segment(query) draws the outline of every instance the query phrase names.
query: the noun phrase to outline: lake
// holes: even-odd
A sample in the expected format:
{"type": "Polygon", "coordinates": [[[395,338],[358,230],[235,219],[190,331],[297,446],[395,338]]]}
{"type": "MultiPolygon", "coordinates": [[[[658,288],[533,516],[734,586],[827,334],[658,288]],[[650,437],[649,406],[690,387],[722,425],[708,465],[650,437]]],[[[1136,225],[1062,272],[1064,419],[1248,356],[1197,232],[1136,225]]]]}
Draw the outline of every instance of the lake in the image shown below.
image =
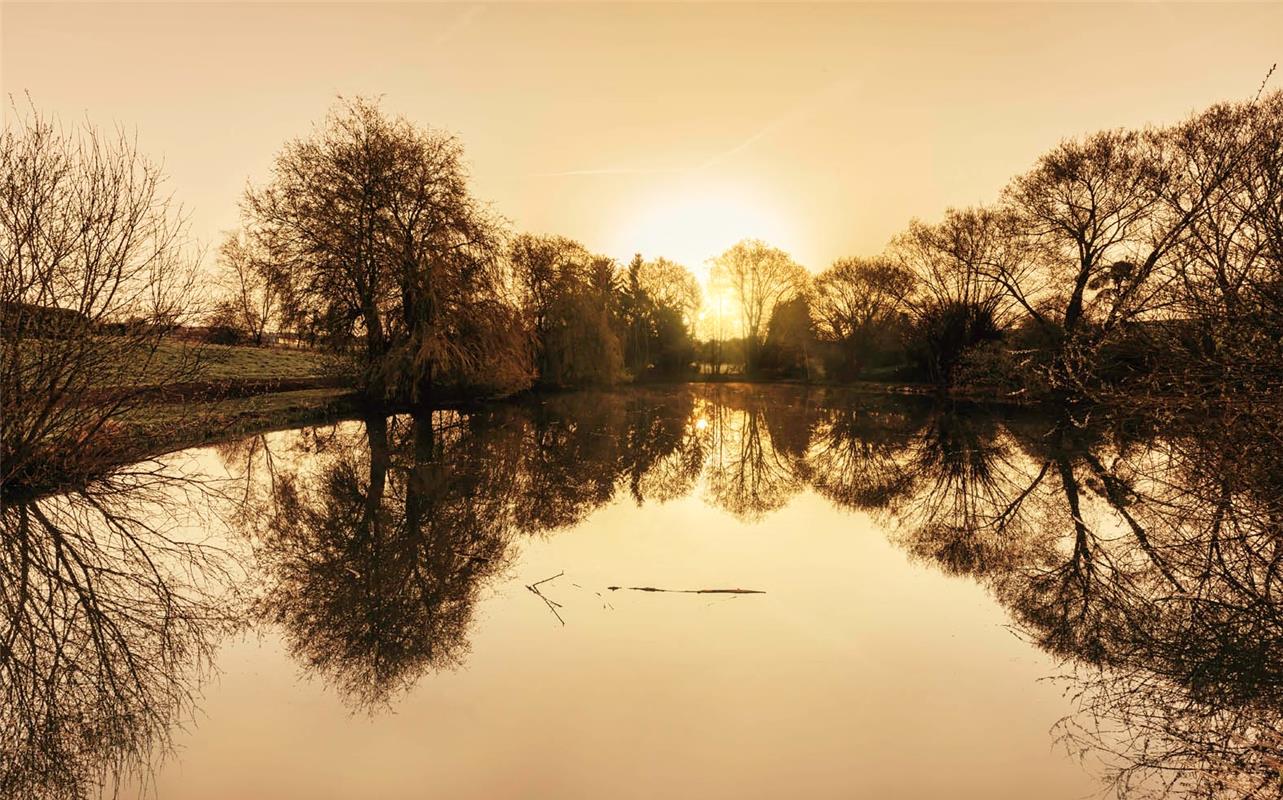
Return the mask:
{"type": "Polygon", "coordinates": [[[736,797],[901,798],[1274,797],[1283,791],[1283,514],[1278,442],[1253,438],[1242,420],[1202,420],[1193,427],[1084,411],[1053,414],[795,387],[706,384],[548,396],[475,410],[364,419],[257,435],[163,457],[58,497],[10,505],[3,511],[0,795],[27,799],[104,792],[172,799],[736,797]]]}

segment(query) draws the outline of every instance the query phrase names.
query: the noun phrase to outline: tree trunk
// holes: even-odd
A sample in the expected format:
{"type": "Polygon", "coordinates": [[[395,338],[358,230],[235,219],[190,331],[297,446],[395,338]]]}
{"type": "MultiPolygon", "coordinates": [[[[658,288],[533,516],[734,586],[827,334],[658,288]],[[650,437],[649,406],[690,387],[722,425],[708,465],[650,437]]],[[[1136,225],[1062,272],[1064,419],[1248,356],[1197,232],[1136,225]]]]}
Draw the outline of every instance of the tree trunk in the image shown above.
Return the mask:
{"type": "Polygon", "coordinates": [[[362,313],[366,327],[367,360],[365,380],[365,393],[369,399],[381,402],[385,399],[386,387],[383,361],[387,351],[387,345],[378,311],[372,304],[367,304],[362,313]]]}

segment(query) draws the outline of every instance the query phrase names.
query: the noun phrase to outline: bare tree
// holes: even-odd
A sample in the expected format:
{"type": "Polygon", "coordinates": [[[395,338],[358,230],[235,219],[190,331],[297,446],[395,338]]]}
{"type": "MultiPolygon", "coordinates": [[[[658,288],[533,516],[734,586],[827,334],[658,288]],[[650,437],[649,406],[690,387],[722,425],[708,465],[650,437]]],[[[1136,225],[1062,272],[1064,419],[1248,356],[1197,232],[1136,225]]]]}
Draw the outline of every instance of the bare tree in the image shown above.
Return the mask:
{"type": "Polygon", "coordinates": [[[766,331],[766,327],[777,305],[804,291],[807,278],[806,272],[786,253],[759,240],[745,240],[736,244],[715,259],[715,268],[729,285],[740,308],[743,333],[746,339],[748,369],[754,368],[766,331]]]}
{"type": "Polygon", "coordinates": [[[822,334],[836,341],[846,340],[861,330],[892,317],[913,289],[915,277],[908,270],[886,258],[855,258],[841,258],[816,278],[812,285],[813,293],[812,309],[822,334]]]}
{"type": "Polygon", "coordinates": [[[1160,176],[1151,157],[1152,136],[1123,130],[1098,132],[1081,141],[1067,140],[1040,159],[1033,170],[1013,181],[1006,195],[1020,217],[1023,229],[1038,246],[1040,258],[1056,320],[1070,335],[1088,318],[1117,317],[1124,310],[1123,301],[1130,298],[1129,310],[1135,307],[1147,287],[1163,248],[1173,243],[1171,237],[1153,227],[1161,200],[1154,188],[1160,176]],[[1109,285],[1114,291],[1102,292],[1109,285]]]}
{"type": "Polygon", "coordinates": [[[895,265],[913,274],[915,291],[904,296],[907,307],[920,314],[925,308],[952,304],[981,307],[1005,321],[1010,320],[1010,303],[1004,293],[1002,282],[994,279],[995,266],[1008,260],[1006,253],[1008,232],[997,213],[987,209],[948,209],[940,223],[930,224],[914,219],[907,230],[892,241],[889,255],[895,265]]]}
{"type": "Polygon", "coordinates": [[[911,316],[914,327],[914,350],[933,379],[947,384],[966,351],[975,344],[997,337],[1012,316],[1014,304],[1007,295],[1001,282],[992,278],[993,265],[1006,259],[1007,238],[997,215],[983,209],[949,209],[941,222],[932,225],[913,219],[908,230],[892,241],[889,253],[896,264],[915,276],[915,291],[906,296],[904,306],[911,316]]]}
{"type": "Polygon", "coordinates": [[[218,307],[217,316],[232,327],[245,333],[253,344],[262,346],[267,325],[279,322],[281,280],[277,273],[276,260],[262,238],[235,232],[227,235],[219,250],[219,258],[221,269],[220,281],[225,297],[218,307]]]}
{"type": "MultiPolygon", "coordinates": [[[[1007,188],[1004,198],[1011,212],[1002,237],[1016,256],[984,264],[983,272],[998,283],[1035,320],[1058,337],[1052,380],[1089,392],[1098,367],[1100,348],[1136,322],[1239,314],[1251,283],[1270,271],[1269,229],[1278,229],[1278,95],[1246,103],[1220,104],[1166,129],[1114,130],[1063,142],[1007,188]]],[[[1176,349],[1166,350],[1168,359],[1183,360],[1176,349]]]]}
{"type": "Polygon", "coordinates": [[[816,323],[818,338],[834,343],[839,347],[848,376],[858,374],[866,357],[885,344],[889,337],[895,335],[895,323],[903,317],[903,304],[914,288],[915,277],[909,270],[885,257],[840,259],[812,281],[811,311],[816,323]]]}
{"type": "MultiPolygon", "coordinates": [[[[1252,103],[1220,104],[1165,132],[1164,169],[1172,176],[1161,195],[1167,215],[1180,216],[1193,209],[1186,233],[1179,239],[1170,262],[1172,315],[1197,338],[1180,363],[1165,364],[1161,379],[1189,393],[1229,387],[1271,390],[1283,357],[1278,343],[1283,331],[1283,205],[1283,92],[1276,92],[1252,103]]],[[[1179,342],[1164,342],[1176,353],[1179,342]]]]}
{"type": "Polygon", "coordinates": [[[182,213],[165,192],[162,170],[140,153],[136,140],[122,131],[105,132],[87,123],[63,128],[34,110],[24,113],[16,110],[0,141],[0,306],[3,310],[3,363],[0,370],[0,483],[7,492],[20,486],[32,490],[66,480],[81,480],[100,466],[113,445],[111,434],[117,423],[158,387],[193,378],[199,365],[195,352],[164,337],[189,310],[198,255],[189,247],[182,213]]]}
{"type": "Polygon", "coordinates": [[[639,269],[639,282],[642,288],[656,305],[673,309],[679,313],[688,326],[692,324],[700,308],[702,301],[702,292],[698,282],[688,268],[660,256],[656,259],[642,262],[639,269]]]}

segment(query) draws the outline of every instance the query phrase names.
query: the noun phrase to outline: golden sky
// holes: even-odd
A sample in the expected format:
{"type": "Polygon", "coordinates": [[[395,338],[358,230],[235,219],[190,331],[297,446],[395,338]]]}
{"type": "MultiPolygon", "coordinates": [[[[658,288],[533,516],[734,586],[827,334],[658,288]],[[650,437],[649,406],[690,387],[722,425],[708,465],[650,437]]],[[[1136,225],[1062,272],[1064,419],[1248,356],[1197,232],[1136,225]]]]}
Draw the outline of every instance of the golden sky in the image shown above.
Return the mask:
{"type": "Polygon", "coordinates": [[[842,255],[873,254],[912,217],[936,218],[947,206],[992,201],[1006,180],[1063,137],[1111,126],[1169,122],[1216,100],[1251,97],[1272,62],[1283,61],[1283,4],[993,5],[949,4],[702,5],[178,4],[24,4],[0,3],[0,83],[6,93],[29,92],[39,108],[57,115],[136,127],[143,150],[165,161],[175,195],[190,210],[193,233],[210,245],[237,222],[237,202],[247,180],[262,181],[281,142],[305,133],[338,95],[381,94],[387,109],[462,136],[478,191],[520,230],[568,235],[617,258],[667,256],[702,272],[703,262],[741,237],[759,237],[786,249],[813,271],[842,255]]]}

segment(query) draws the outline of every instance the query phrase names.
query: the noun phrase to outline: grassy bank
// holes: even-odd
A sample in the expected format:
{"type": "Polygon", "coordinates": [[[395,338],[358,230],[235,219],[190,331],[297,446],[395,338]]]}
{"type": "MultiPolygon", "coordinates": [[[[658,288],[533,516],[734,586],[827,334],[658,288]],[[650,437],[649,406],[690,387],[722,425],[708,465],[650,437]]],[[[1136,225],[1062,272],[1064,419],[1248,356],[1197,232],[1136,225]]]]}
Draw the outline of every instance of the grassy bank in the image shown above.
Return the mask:
{"type": "MultiPolygon", "coordinates": [[[[216,345],[201,345],[199,352],[199,378],[210,381],[244,381],[297,380],[322,377],[336,372],[334,356],[317,351],[288,348],[216,345]]],[[[164,342],[156,356],[161,361],[171,365],[183,356],[183,342],[164,342]]]]}
{"type": "MultiPolygon", "coordinates": [[[[112,369],[105,368],[93,377],[93,385],[104,388],[117,387],[126,379],[132,386],[149,384],[149,376],[170,376],[181,373],[193,379],[212,382],[234,381],[301,380],[344,373],[343,365],[332,355],[318,351],[293,348],[220,345],[190,342],[178,339],[163,339],[153,352],[137,351],[138,344],[108,336],[99,336],[105,352],[128,353],[129,362],[112,369]]],[[[16,355],[22,362],[36,362],[51,354],[56,358],[64,358],[60,354],[68,349],[66,341],[58,339],[24,338],[17,343],[16,355]]]]}
{"type": "MultiPolygon", "coordinates": [[[[352,412],[356,407],[356,398],[333,355],[317,351],[289,348],[195,344],[177,340],[164,340],[152,357],[157,374],[169,372],[194,357],[198,366],[192,381],[157,389],[153,399],[114,422],[109,434],[120,462],[258,432],[324,421],[352,412]]],[[[109,375],[102,380],[104,394],[124,387],[113,386],[109,375]]]]}
{"type": "Polygon", "coordinates": [[[329,421],[355,412],[359,407],[353,390],[342,388],[317,388],[246,396],[219,400],[157,404],[139,409],[123,417],[109,434],[120,444],[116,451],[121,462],[134,458],[144,458],[162,453],[215,442],[253,433],[329,421]]]}
{"type": "MultiPolygon", "coordinates": [[[[196,345],[180,341],[165,341],[154,356],[158,375],[196,355],[201,366],[195,380],[147,390],[144,404],[116,420],[101,432],[103,460],[116,466],[168,452],[213,443],[263,431],[322,423],[361,412],[359,398],[332,355],[314,351],[271,347],[196,345]]],[[[937,386],[881,379],[851,382],[793,380],[729,374],[688,376],[680,379],[638,382],[636,386],[719,383],[780,384],[844,390],[877,395],[940,396],[937,386]]],[[[91,395],[102,393],[104,400],[119,391],[139,388],[120,385],[121,375],[103,375],[91,395]]],[[[952,393],[952,397],[992,403],[1019,403],[1022,398],[952,393]]],[[[482,398],[453,398],[443,406],[485,404],[482,398]]]]}

